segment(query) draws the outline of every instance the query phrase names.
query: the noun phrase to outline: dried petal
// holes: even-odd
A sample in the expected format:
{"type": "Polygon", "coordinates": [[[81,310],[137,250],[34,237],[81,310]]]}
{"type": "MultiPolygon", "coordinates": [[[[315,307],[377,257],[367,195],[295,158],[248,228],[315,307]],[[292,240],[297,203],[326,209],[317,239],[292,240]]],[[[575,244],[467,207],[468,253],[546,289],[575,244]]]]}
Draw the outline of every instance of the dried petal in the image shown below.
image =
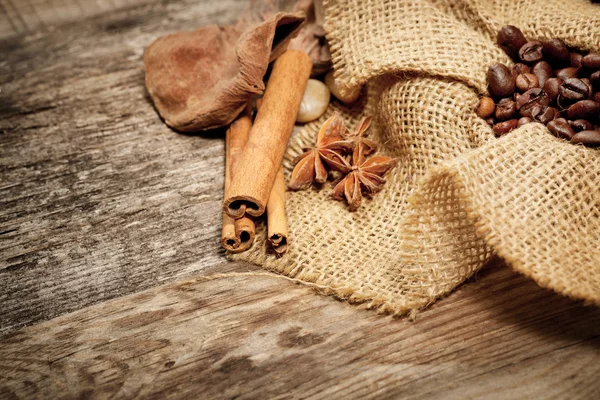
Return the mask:
{"type": "Polygon", "coordinates": [[[344,194],[345,182],[348,178],[348,176],[345,176],[345,177],[341,179],[335,184],[331,194],[334,199],[340,201],[344,199],[344,194]]]}
{"type": "Polygon", "coordinates": [[[365,138],[361,138],[358,142],[356,147],[362,146],[362,154],[364,155],[368,155],[375,151],[379,145],[373,140],[365,138]]]}
{"type": "Polygon", "coordinates": [[[314,181],[321,184],[326,182],[328,174],[327,171],[324,166],[320,156],[319,155],[314,157],[314,161],[315,175],[314,181]]]}
{"type": "Polygon", "coordinates": [[[357,137],[361,137],[361,136],[365,137],[367,136],[366,132],[370,126],[372,122],[372,116],[368,116],[363,118],[355,128],[355,130],[349,135],[352,136],[357,137]]]}
{"type": "Polygon", "coordinates": [[[325,121],[320,130],[318,134],[317,141],[317,147],[322,147],[334,142],[342,140],[346,132],[345,124],[339,114],[335,113],[335,114],[325,121]]]}
{"type": "Polygon", "coordinates": [[[327,149],[335,151],[339,153],[351,153],[354,147],[354,142],[350,140],[339,140],[341,141],[336,141],[331,143],[324,146],[320,146],[321,149],[327,149]]]}
{"type": "Polygon", "coordinates": [[[278,13],[262,23],[247,27],[225,26],[210,25],[191,32],[181,32],[161,37],[152,43],[144,54],[144,63],[146,75],[146,86],[156,108],[167,124],[178,131],[190,132],[222,126],[231,123],[244,108],[253,94],[264,92],[263,78],[270,62],[285,50],[289,41],[298,32],[305,20],[305,15],[278,13]]]}
{"type": "Polygon", "coordinates": [[[360,205],[362,196],[359,181],[356,173],[352,171],[348,176],[345,183],[344,190],[344,194],[349,206],[349,209],[352,211],[356,210],[360,205]]]}
{"type": "Polygon", "coordinates": [[[288,186],[291,190],[303,190],[309,188],[312,184],[315,177],[315,161],[316,151],[312,150],[309,155],[301,159],[295,167],[292,173],[291,179],[288,186]]]}
{"type": "Polygon", "coordinates": [[[324,149],[319,152],[324,162],[331,168],[342,173],[346,173],[350,172],[352,168],[349,162],[342,156],[338,153],[334,151],[326,149],[324,149]]]}
{"type": "Polygon", "coordinates": [[[310,156],[312,154],[312,150],[314,149],[303,149],[304,153],[303,153],[295,158],[293,162],[293,165],[297,165],[300,161],[306,157],[310,156]]]}
{"type": "Polygon", "coordinates": [[[358,123],[353,131],[345,136],[355,142],[355,147],[353,153],[353,158],[355,165],[361,164],[364,160],[365,156],[372,153],[377,147],[376,142],[365,137],[369,135],[367,132],[372,122],[372,116],[367,116],[358,123]]]}
{"type": "Polygon", "coordinates": [[[366,192],[370,194],[373,194],[381,190],[386,181],[382,178],[374,174],[367,173],[362,170],[358,175],[361,183],[366,192]]]}
{"type": "Polygon", "coordinates": [[[397,164],[397,160],[384,156],[374,156],[364,162],[360,165],[360,169],[365,172],[383,176],[391,169],[397,164]]]}

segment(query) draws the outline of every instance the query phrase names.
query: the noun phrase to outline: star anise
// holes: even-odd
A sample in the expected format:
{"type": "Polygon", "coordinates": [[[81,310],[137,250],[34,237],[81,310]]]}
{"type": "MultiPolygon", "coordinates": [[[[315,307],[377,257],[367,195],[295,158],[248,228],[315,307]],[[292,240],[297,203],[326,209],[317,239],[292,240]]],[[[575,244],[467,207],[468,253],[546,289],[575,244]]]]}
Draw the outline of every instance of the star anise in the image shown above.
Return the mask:
{"type": "Polygon", "coordinates": [[[295,165],[288,187],[293,190],[301,190],[310,188],[314,181],[321,184],[326,182],[328,174],[325,164],[333,169],[338,170],[348,163],[342,155],[352,152],[354,145],[353,140],[343,140],[346,133],[346,129],[343,120],[338,114],[334,114],[322,126],[318,134],[317,143],[314,148],[308,149],[294,161],[295,165]]]}
{"type": "Polygon", "coordinates": [[[377,147],[377,142],[367,138],[368,134],[367,131],[371,124],[372,120],[372,116],[367,116],[360,121],[356,126],[354,130],[346,135],[346,139],[352,140],[355,144],[353,155],[353,159],[357,163],[364,161],[364,156],[368,155],[375,151],[377,147]]]}
{"type": "Polygon", "coordinates": [[[363,156],[358,154],[357,162],[350,163],[346,162],[342,169],[339,170],[346,175],[334,186],[332,193],[333,198],[337,200],[342,200],[345,198],[351,211],[356,210],[360,206],[363,194],[371,196],[382,189],[384,183],[386,182],[383,176],[396,165],[397,160],[383,156],[374,156],[365,161],[363,156]]]}

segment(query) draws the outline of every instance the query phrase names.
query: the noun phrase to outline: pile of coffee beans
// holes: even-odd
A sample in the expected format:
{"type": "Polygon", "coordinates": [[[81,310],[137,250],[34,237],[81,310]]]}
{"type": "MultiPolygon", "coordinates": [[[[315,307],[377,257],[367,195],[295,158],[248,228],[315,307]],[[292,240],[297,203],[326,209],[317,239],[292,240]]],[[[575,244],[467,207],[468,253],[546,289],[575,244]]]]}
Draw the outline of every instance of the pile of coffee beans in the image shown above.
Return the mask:
{"type": "Polygon", "coordinates": [[[591,53],[586,55],[571,50],[560,39],[553,39],[545,42],[535,41],[527,41],[522,32],[515,26],[505,26],[498,32],[497,44],[515,61],[515,65],[511,67],[501,64],[492,65],[487,72],[488,88],[491,97],[483,97],[480,101],[476,114],[484,119],[492,126],[495,134],[501,136],[520,126],[532,122],[543,123],[555,136],[591,147],[600,147],[600,54],[591,53]]]}

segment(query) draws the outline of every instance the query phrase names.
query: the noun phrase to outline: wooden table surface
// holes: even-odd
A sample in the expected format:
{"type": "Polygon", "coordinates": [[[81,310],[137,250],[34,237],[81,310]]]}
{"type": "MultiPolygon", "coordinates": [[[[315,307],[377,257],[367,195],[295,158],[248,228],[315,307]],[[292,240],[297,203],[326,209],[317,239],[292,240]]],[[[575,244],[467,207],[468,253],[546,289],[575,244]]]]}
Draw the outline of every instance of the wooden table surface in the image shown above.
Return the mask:
{"type": "Polygon", "coordinates": [[[192,1],[0,0],[0,273],[0,398],[112,397],[175,398],[523,398],[600,399],[600,310],[546,291],[496,260],[449,296],[417,315],[416,320],[395,319],[336,300],[247,264],[227,262],[219,244],[223,175],[223,130],[190,136],[173,133],[160,121],[145,91],[142,58],[144,48],[158,36],[207,24],[232,22],[249,4],[233,0],[192,1]]]}

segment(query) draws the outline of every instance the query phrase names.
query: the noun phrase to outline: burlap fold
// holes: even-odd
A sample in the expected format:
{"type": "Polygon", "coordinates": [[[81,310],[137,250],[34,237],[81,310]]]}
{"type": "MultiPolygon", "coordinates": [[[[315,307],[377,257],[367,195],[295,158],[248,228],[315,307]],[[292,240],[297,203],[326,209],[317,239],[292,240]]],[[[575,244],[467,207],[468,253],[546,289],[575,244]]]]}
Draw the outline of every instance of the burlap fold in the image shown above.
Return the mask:
{"type": "Polygon", "coordinates": [[[336,110],[342,114],[350,126],[365,114],[374,114],[373,134],[382,144],[380,152],[399,158],[399,164],[388,177],[385,189],[352,214],[343,203],[330,199],[331,187],[289,194],[287,207],[292,245],[288,254],[280,260],[268,254],[259,232],[256,246],[249,252],[236,256],[271,270],[328,287],[332,293],[353,302],[364,302],[380,311],[401,314],[424,307],[456,287],[486,263],[494,253],[504,258],[513,268],[556,292],[600,304],[600,150],[584,148],[555,138],[540,124],[529,124],[497,140],[488,125],[474,113],[480,95],[486,92],[485,74],[490,63],[511,61],[495,43],[495,34],[504,24],[518,25],[529,39],[558,38],[581,50],[600,51],[600,7],[587,1],[538,0],[518,1],[465,0],[395,1],[371,0],[325,0],[327,28],[337,78],[350,88],[366,84],[362,102],[349,108],[334,103],[323,118],[307,126],[292,140],[285,162],[288,179],[292,160],[303,148],[313,145],[319,125],[336,110]]]}

